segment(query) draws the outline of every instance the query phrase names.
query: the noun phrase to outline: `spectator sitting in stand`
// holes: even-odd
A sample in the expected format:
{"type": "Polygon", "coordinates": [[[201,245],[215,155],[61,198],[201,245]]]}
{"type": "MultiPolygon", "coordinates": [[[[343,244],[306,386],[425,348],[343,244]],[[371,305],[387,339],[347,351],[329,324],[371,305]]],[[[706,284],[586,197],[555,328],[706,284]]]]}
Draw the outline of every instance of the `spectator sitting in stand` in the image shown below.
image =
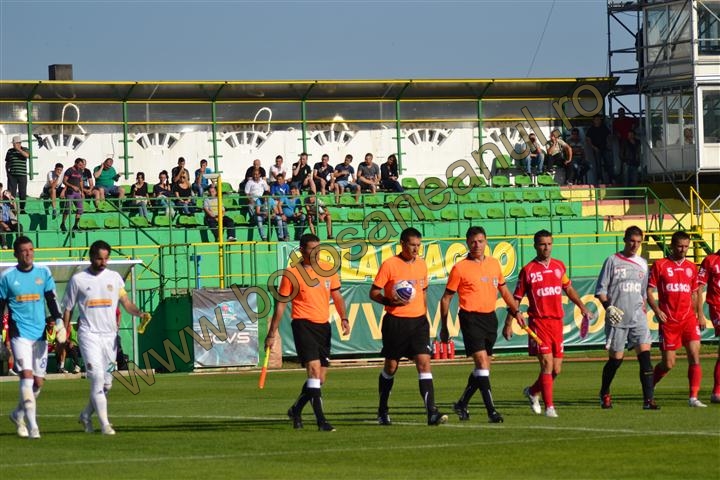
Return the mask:
{"type": "Polygon", "coordinates": [[[93,170],[93,174],[97,186],[103,188],[106,197],[114,197],[119,199],[123,199],[125,195],[124,189],[118,187],[115,183],[121,176],[117,173],[113,166],[113,158],[107,158],[104,162],[93,170]]]}
{"type": "Polygon", "coordinates": [[[263,242],[267,241],[267,235],[264,224],[267,223],[269,212],[266,200],[265,191],[263,191],[261,195],[256,197],[249,197],[251,218],[252,222],[257,226],[261,239],[263,242]]]}
{"type": "Polygon", "coordinates": [[[315,192],[319,191],[323,195],[330,191],[334,191],[334,168],[329,163],[329,154],[322,154],[321,161],[315,164],[313,170],[313,179],[315,186],[315,192]]]}
{"type": "Polygon", "coordinates": [[[52,217],[54,220],[57,216],[57,198],[62,198],[63,189],[62,180],[64,171],[64,167],[62,163],[56,163],[55,168],[48,173],[46,183],[42,191],[41,198],[50,198],[52,210],[52,217]]]}
{"type": "Polygon", "coordinates": [[[535,133],[529,133],[529,142],[527,145],[529,152],[524,161],[525,165],[525,170],[528,175],[539,174],[543,173],[544,169],[544,163],[545,153],[542,146],[538,140],[535,133]],[[535,168],[533,169],[533,164],[535,168]]]}
{"type": "Polygon", "coordinates": [[[189,171],[185,167],[186,162],[184,157],[179,157],[177,162],[177,166],[172,168],[171,172],[170,181],[173,185],[179,182],[181,177],[184,174],[189,180],[190,176],[189,171]]]}
{"type": "MultiPolygon", "coordinates": [[[[94,198],[95,209],[99,208],[100,202],[105,200],[105,193],[103,187],[96,186],[94,177],[92,172],[88,169],[86,160],[82,159],[82,181],[81,186],[84,199],[85,198],[94,198]]],[[[67,189],[65,189],[65,196],[67,199],[67,189]]]]}
{"type": "Polygon", "coordinates": [[[136,182],[131,187],[130,197],[134,199],[135,206],[137,206],[139,215],[145,218],[148,218],[147,202],[148,204],[148,186],[145,180],[145,174],[139,171],[136,175],[136,182]]]}
{"type": "Polygon", "coordinates": [[[18,232],[19,228],[17,217],[16,203],[10,192],[2,189],[2,184],[0,184],[0,190],[2,193],[0,199],[0,245],[3,250],[8,249],[8,245],[12,245],[12,232],[18,232]]]}
{"type": "Polygon", "coordinates": [[[323,201],[316,198],[316,195],[312,194],[305,198],[305,206],[306,214],[310,230],[313,235],[316,235],[315,223],[324,222],[326,225],[327,235],[327,239],[333,239],[332,221],[330,213],[323,201]]]}
{"type": "Polygon", "coordinates": [[[284,174],[278,174],[276,178],[276,182],[271,185],[270,190],[271,195],[278,197],[285,197],[290,194],[290,184],[286,183],[284,174]]]}
{"type": "Polygon", "coordinates": [[[347,189],[355,193],[356,204],[360,202],[360,187],[355,182],[354,177],[355,173],[354,168],[350,165],[353,159],[352,154],[346,154],[344,161],[336,166],[334,174],[335,180],[335,203],[339,205],[340,197],[344,192],[347,189]]]}
{"type": "Polygon", "coordinates": [[[252,165],[246,170],[245,177],[241,183],[240,183],[238,191],[240,192],[244,191],[248,181],[251,179],[256,171],[259,172],[260,178],[267,184],[266,175],[265,169],[261,166],[261,162],[259,159],[255,159],[252,165]]]}
{"type": "Polygon", "coordinates": [[[284,196],[280,198],[283,220],[287,223],[294,223],[294,240],[298,241],[304,232],[306,224],[306,216],[303,212],[303,204],[297,187],[292,187],[290,190],[290,197],[284,196]]]}
{"type": "Polygon", "coordinates": [[[405,191],[398,180],[399,176],[397,162],[397,158],[395,154],[391,154],[387,159],[387,161],[380,166],[381,187],[386,190],[401,193],[405,191]]]}
{"type": "Polygon", "coordinates": [[[210,181],[206,176],[207,174],[211,174],[214,172],[207,165],[209,164],[205,158],[200,161],[200,168],[195,171],[195,179],[192,186],[193,191],[199,196],[203,196],[204,192],[209,187],[210,181]]]}
{"type": "Polygon", "coordinates": [[[565,174],[565,183],[568,185],[573,185],[575,178],[575,171],[572,162],[572,150],[569,145],[562,140],[560,130],[556,129],[551,132],[550,138],[547,144],[547,149],[548,169],[553,170],[555,165],[563,166],[565,174]]]}
{"type": "Polygon", "coordinates": [[[262,176],[262,172],[258,169],[253,171],[251,177],[246,182],[243,190],[251,205],[254,204],[255,200],[263,195],[264,193],[269,192],[270,189],[265,180],[262,176]]]}
{"type": "Polygon", "coordinates": [[[65,187],[64,195],[67,200],[64,209],[60,228],[63,232],[67,231],[65,222],[70,213],[73,203],[75,206],[75,222],[72,230],[77,230],[80,218],[83,212],[83,200],[84,196],[83,181],[85,166],[85,160],[81,158],[77,158],[74,163],[73,167],[69,168],[64,174],[63,179],[63,183],[65,187]]]}
{"type": "Polygon", "coordinates": [[[195,200],[192,194],[192,189],[187,176],[183,174],[180,177],[178,183],[172,185],[174,195],[175,205],[179,210],[182,215],[192,215],[196,211],[195,200]]]}
{"type": "MultiPolygon", "coordinates": [[[[217,188],[214,183],[210,183],[207,189],[209,196],[204,199],[203,204],[203,209],[205,213],[204,222],[206,226],[210,228],[215,238],[215,242],[219,241],[219,234],[218,230],[219,218],[219,209],[220,211],[219,200],[217,194],[217,188]]],[[[229,243],[236,241],[235,234],[235,225],[233,220],[225,214],[225,208],[222,206],[223,218],[222,216],[223,228],[227,233],[229,243]]]]}
{"type": "Polygon", "coordinates": [[[312,178],[312,170],[308,164],[308,154],[304,152],[299,155],[299,161],[292,165],[292,175],[290,183],[292,185],[297,185],[300,191],[307,189],[316,194],[315,184],[312,178]]]}
{"type": "MultiPolygon", "coordinates": [[[[268,196],[266,201],[268,212],[271,218],[269,220],[275,223],[278,241],[289,241],[287,220],[283,213],[281,201],[270,196],[268,196]]],[[[269,233],[269,226],[268,228],[268,235],[269,233]]]]}
{"type": "Polygon", "coordinates": [[[287,171],[283,163],[284,161],[282,155],[277,155],[275,159],[275,164],[270,167],[270,173],[269,180],[270,184],[276,182],[279,174],[283,174],[287,180],[287,171]]]}
{"type": "Polygon", "coordinates": [[[368,191],[375,194],[380,183],[380,168],[373,161],[373,155],[370,153],[366,153],[365,157],[365,161],[358,166],[357,182],[361,191],[368,191]]]}
{"type": "Polygon", "coordinates": [[[166,215],[173,217],[174,213],[170,199],[175,197],[173,189],[169,179],[168,173],[166,170],[162,170],[159,174],[159,183],[155,184],[153,188],[153,195],[156,199],[154,204],[155,206],[165,210],[166,215]]]}

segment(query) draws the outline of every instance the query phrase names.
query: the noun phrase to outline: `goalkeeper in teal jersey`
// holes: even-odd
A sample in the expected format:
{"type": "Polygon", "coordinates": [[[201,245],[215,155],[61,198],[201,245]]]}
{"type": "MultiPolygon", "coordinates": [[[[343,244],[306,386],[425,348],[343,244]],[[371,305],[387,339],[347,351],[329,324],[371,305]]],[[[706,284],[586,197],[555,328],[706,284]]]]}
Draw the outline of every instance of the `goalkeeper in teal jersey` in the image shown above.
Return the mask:
{"type": "Polygon", "coordinates": [[[37,439],[40,435],[36,419],[36,401],[44,381],[47,359],[47,348],[45,328],[45,303],[61,329],[63,327],[55,293],[55,283],[49,269],[44,266],[34,265],[34,247],[29,237],[21,236],[14,241],[14,254],[18,262],[16,266],[6,269],[0,276],[0,312],[7,306],[9,311],[9,328],[12,349],[17,367],[20,372],[20,399],[17,408],[10,413],[10,420],[16,425],[18,437],[37,439]]]}
{"type": "Polygon", "coordinates": [[[649,272],[646,260],[637,254],[643,240],[643,231],[634,225],[626,229],[624,237],[624,250],[606,258],[598,279],[595,296],[599,299],[605,309],[606,348],[608,352],[608,359],[603,369],[600,393],[600,404],[603,409],[613,408],[610,393],[610,385],[623,360],[625,348],[635,350],[640,366],[640,377],[644,400],[643,409],[654,410],[659,408],[654,402],[653,369],[650,356],[651,337],[648,326],[645,307],[649,272]]]}

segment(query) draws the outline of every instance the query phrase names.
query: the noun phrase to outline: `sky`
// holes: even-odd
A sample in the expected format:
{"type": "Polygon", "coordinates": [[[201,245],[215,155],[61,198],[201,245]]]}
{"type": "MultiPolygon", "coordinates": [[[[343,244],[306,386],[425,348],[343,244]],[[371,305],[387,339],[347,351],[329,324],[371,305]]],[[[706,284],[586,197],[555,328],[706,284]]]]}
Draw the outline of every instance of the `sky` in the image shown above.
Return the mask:
{"type": "Polygon", "coordinates": [[[50,64],[73,64],[74,80],[100,81],[203,80],[259,80],[505,78],[605,76],[607,72],[607,25],[605,0],[570,0],[362,1],[238,1],[161,1],[0,0],[0,80],[46,80],[50,64]]]}

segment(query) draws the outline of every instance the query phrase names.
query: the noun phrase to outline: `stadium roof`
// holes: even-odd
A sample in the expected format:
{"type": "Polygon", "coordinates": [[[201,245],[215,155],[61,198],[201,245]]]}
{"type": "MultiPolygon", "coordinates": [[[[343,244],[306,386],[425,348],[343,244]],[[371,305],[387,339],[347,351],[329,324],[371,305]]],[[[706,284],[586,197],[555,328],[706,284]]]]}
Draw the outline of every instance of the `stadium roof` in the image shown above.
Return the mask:
{"type": "MultiPolygon", "coordinates": [[[[591,77],[587,78],[473,79],[363,80],[203,81],[150,81],[136,82],[128,81],[106,82],[84,81],[0,81],[0,97],[5,101],[129,101],[137,102],[190,101],[243,101],[274,100],[280,101],[323,100],[379,100],[446,99],[503,99],[507,98],[556,99],[571,95],[581,85],[594,86],[603,97],[617,81],[615,77],[591,77]]],[[[583,96],[591,96],[591,91],[583,88],[583,96]]]]}

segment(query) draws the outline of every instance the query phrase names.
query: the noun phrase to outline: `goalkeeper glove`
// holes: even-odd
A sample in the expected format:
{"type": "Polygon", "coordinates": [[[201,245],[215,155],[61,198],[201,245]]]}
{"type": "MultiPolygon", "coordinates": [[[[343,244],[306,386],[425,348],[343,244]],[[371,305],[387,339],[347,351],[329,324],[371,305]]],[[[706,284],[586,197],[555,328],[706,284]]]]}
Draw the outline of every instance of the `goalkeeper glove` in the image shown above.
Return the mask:
{"type": "Polygon", "coordinates": [[[67,331],[65,327],[62,319],[59,318],[55,320],[55,338],[57,342],[61,344],[67,342],[67,331]]]}
{"type": "Polygon", "coordinates": [[[141,320],[140,324],[138,327],[138,333],[140,334],[144,334],[146,328],[152,319],[152,317],[150,313],[145,312],[140,316],[141,320]]]}
{"type": "Polygon", "coordinates": [[[606,318],[611,325],[615,326],[622,322],[624,314],[624,311],[623,311],[617,307],[610,305],[606,310],[606,318]]]}

